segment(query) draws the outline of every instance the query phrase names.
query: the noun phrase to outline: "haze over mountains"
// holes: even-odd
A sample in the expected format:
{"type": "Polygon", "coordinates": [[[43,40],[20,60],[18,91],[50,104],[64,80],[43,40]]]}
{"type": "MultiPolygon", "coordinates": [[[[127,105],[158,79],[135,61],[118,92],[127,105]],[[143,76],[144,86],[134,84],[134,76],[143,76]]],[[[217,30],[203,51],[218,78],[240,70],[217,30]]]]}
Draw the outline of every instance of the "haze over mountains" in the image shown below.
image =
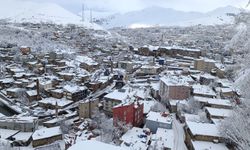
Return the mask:
{"type": "Polygon", "coordinates": [[[227,13],[239,13],[240,11],[237,7],[228,6],[226,7],[218,8],[213,11],[207,12],[208,13],[192,12],[187,12],[175,10],[170,8],[156,7],[151,7],[138,11],[131,12],[123,14],[118,14],[113,17],[113,18],[108,20],[104,25],[105,26],[109,28],[112,27],[116,27],[120,26],[125,27],[134,27],[161,26],[187,26],[199,24],[207,25],[224,24],[231,23],[233,22],[233,18],[227,15],[227,13]]]}
{"type": "MultiPolygon", "coordinates": [[[[161,26],[187,26],[201,24],[205,25],[226,24],[233,22],[233,18],[227,15],[227,13],[239,13],[240,11],[238,8],[230,6],[219,8],[213,11],[205,13],[195,12],[188,12],[180,11],[169,8],[158,7],[154,6],[141,10],[130,12],[123,14],[118,14],[110,12],[101,12],[93,11],[92,15],[94,20],[99,20],[99,24],[106,28],[119,27],[129,27],[133,28],[138,27],[161,26]]],[[[32,22],[34,23],[45,22],[61,24],[72,24],[83,25],[89,28],[102,29],[98,25],[89,23],[90,17],[90,12],[87,10],[84,17],[86,22],[82,23],[82,18],[80,14],[75,14],[56,4],[52,3],[42,3],[27,1],[9,0],[1,3],[0,8],[0,19],[5,19],[12,22],[32,22]]]]}

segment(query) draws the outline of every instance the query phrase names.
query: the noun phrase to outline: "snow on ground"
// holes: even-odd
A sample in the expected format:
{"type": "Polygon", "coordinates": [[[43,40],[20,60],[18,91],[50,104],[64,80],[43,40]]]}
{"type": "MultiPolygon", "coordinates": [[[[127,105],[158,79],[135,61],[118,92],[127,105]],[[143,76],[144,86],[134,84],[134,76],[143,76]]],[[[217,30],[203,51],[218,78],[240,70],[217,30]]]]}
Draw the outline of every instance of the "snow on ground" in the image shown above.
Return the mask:
{"type": "Polygon", "coordinates": [[[11,22],[15,22],[19,23],[26,22],[38,23],[42,22],[49,23],[53,23],[65,25],[70,24],[74,24],[88,28],[99,30],[103,30],[101,29],[103,28],[93,23],[86,22],[82,22],[82,18],[72,13],[58,5],[53,3],[46,3],[44,2],[40,3],[32,1],[23,1],[13,0],[10,0],[6,1],[2,1],[0,7],[0,19],[6,19],[11,22]]]}
{"type": "Polygon", "coordinates": [[[185,143],[184,144],[185,138],[185,133],[183,127],[183,126],[185,126],[180,123],[179,122],[176,118],[175,116],[173,120],[173,124],[174,136],[175,136],[174,139],[174,150],[187,150],[185,143]]]}

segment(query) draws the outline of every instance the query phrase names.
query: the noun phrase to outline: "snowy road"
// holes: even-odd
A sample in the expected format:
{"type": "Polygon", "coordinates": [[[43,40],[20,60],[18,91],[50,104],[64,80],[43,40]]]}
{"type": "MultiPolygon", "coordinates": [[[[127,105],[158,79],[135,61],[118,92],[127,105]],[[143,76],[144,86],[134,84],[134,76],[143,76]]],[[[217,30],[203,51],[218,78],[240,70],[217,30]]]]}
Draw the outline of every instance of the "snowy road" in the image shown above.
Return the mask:
{"type": "Polygon", "coordinates": [[[185,133],[183,127],[185,125],[181,124],[177,119],[176,121],[176,117],[174,117],[173,122],[174,138],[174,150],[187,150],[186,146],[184,142],[185,138],[185,133]]]}

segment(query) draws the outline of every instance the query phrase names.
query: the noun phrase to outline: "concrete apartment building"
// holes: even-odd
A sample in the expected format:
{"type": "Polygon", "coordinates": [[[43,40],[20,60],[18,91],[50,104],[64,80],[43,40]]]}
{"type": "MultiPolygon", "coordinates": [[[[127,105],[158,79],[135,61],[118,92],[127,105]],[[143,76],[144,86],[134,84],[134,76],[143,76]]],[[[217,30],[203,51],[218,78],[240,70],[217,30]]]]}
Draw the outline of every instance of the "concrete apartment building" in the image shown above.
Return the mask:
{"type": "Polygon", "coordinates": [[[167,100],[182,100],[187,99],[190,97],[191,93],[191,85],[190,87],[188,80],[189,82],[190,78],[183,76],[165,76],[160,79],[160,89],[159,94],[160,92],[161,101],[162,101],[166,103],[169,101],[167,100]]]}
{"type": "Polygon", "coordinates": [[[213,69],[217,68],[216,67],[215,64],[216,62],[214,60],[202,58],[203,59],[196,59],[194,62],[194,68],[197,70],[203,71],[205,72],[209,72],[209,74],[212,70],[213,69]]]}
{"type": "Polygon", "coordinates": [[[34,117],[1,117],[0,120],[0,128],[14,130],[19,130],[23,132],[31,132],[35,131],[38,127],[38,118],[34,117]]]}
{"type": "Polygon", "coordinates": [[[94,112],[97,108],[98,109],[99,100],[97,99],[93,99],[95,100],[89,100],[82,102],[79,103],[79,117],[82,118],[91,118],[91,116],[94,112]]]}

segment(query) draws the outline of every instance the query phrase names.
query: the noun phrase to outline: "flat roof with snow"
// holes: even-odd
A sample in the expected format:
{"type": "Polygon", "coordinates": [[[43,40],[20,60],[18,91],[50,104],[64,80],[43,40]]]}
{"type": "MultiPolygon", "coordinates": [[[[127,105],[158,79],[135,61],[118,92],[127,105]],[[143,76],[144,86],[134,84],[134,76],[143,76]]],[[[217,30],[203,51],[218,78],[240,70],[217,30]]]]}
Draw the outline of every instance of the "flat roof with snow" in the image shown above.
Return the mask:
{"type": "Polygon", "coordinates": [[[104,143],[94,140],[85,140],[87,141],[82,141],[78,142],[69,148],[68,150],[79,150],[84,149],[91,150],[89,149],[94,150],[124,150],[126,149],[118,146],[116,146],[109,144],[104,143]]]}
{"type": "Polygon", "coordinates": [[[229,117],[232,112],[232,110],[228,109],[219,108],[205,107],[205,108],[209,114],[210,114],[212,118],[215,117],[221,117],[226,118],[224,117],[229,117]]]}
{"type": "Polygon", "coordinates": [[[58,106],[61,107],[67,106],[73,103],[74,102],[66,99],[58,99],[51,97],[48,98],[46,98],[39,101],[39,103],[46,104],[50,104],[54,106],[56,106],[56,102],[58,106]]]}
{"type": "Polygon", "coordinates": [[[116,100],[125,101],[129,96],[133,96],[134,94],[134,92],[129,93],[129,90],[125,89],[121,89],[123,90],[116,90],[104,96],[104,98],[109,99],[116,100]]]}
{"type": "Polygon", "coordinates": [[[209,98],[205,97],[194,96],[194,100],[199,102],[206,103],[211,104],[209,105],[214,105],[223,106],[232,107],[232,102],[231,104],[230,100],[226,99],[209,98]]]}
{"type": "Polygon", "coordinates": [[[170,76],[165,76],[159,79],[167,85],[170,86],[189,86],[189,83],[187,82],[193,81],[191,77],[183,76],[174,76],[170,75],[172,76],[168,75],[170,76]]]}
{"type": "Polygon", "coordinates": [[[193,89],[193,93],[199,95],[210,96],[215,97],[216,95],[216,94],[209,86],[196,84],[197,85],[193,85],[192,87],[193,89]]]}
{"type": "Polygon", "coordinates": [[[21,141],[25,142],[29,140],[31,137],[33,133],[34,132],[20,132],[18,133],[12,137],[16,140],[14,141],[21,141]]]}
{"type": "Polygon", "coordinates": [[[225,144],[221,143],[217,143],[216,145],[216,143],[201,141],[192,141],[192,143],[194,150],[228,150],[228,149],[225,144]]]}
{"type": "Polygon", "coordinates": [[[97,65],[99,64],[92,59],[92,58],[85,56],[77,56],[76,58],[76,62],[77,61],[81,63],[85,63],[89,65],[97,65]]]}
{"type": "Polygon", "coordinates": [[[16,130],[4,129],[0,129],[0,138],[2,139],[6,139],[18,133],[19,131],[20,130],[16,130]]]}
{"type": "Polygon", "coordinates": [[[163,113],[159,112],[156,112],[150,111],[147,116],[146,120],[149,120],[162,123],[166,124],[167,123],[171,124],[173,119],[171,114],[169,114],[169,115],[165,117],[163,113]]]}
{"type": "Polygon", "coordinates": [[[32,136],[33,140],[37,140],[49,138],[55,136],[62,135],[62,132],[59,126],[55,127],[49,128],[43,128],[35,131],[33,135],[32,136]]]}
{"type": "Polygon", "coordinates": [[[85,90],[88,88],[86,86],[82,86],[72,85],[67,85],[62,88],[67,92],[74,93],[85,90]]]}
{"type": "Polygon", "coordinates": [[[197,135],[205,136],[220,137],[219,126],[214,124],[204,123],[198,122],[186,121],[186,123],[191,132],[194,136],[197,135]]]}
{"type": "Polygon", "coordinates": [[[142,150],[147,149],[148,145],[147,146],[148,136],[144,133],[142,128],[134,127],[133,128],[127,131],[120,139],[120,140],[124,142],[121,145],[121,147],[130,148],[136,150],[140,150],[140,149],[142,150]]]}
{"type": "MultiPolygon", "coordinates": [[[[168,148],[173,149],[174,147],[174,133],[173,129],[168,129],[158,128],[156,133],[155,136],[156,139],[154,139],[158,141],[157,142],[156,144],[158,145],[158,148],[168,148]]],[[[153,145],[154,145],[156,141],[154,141],[150,144],[153,145]]]]}

